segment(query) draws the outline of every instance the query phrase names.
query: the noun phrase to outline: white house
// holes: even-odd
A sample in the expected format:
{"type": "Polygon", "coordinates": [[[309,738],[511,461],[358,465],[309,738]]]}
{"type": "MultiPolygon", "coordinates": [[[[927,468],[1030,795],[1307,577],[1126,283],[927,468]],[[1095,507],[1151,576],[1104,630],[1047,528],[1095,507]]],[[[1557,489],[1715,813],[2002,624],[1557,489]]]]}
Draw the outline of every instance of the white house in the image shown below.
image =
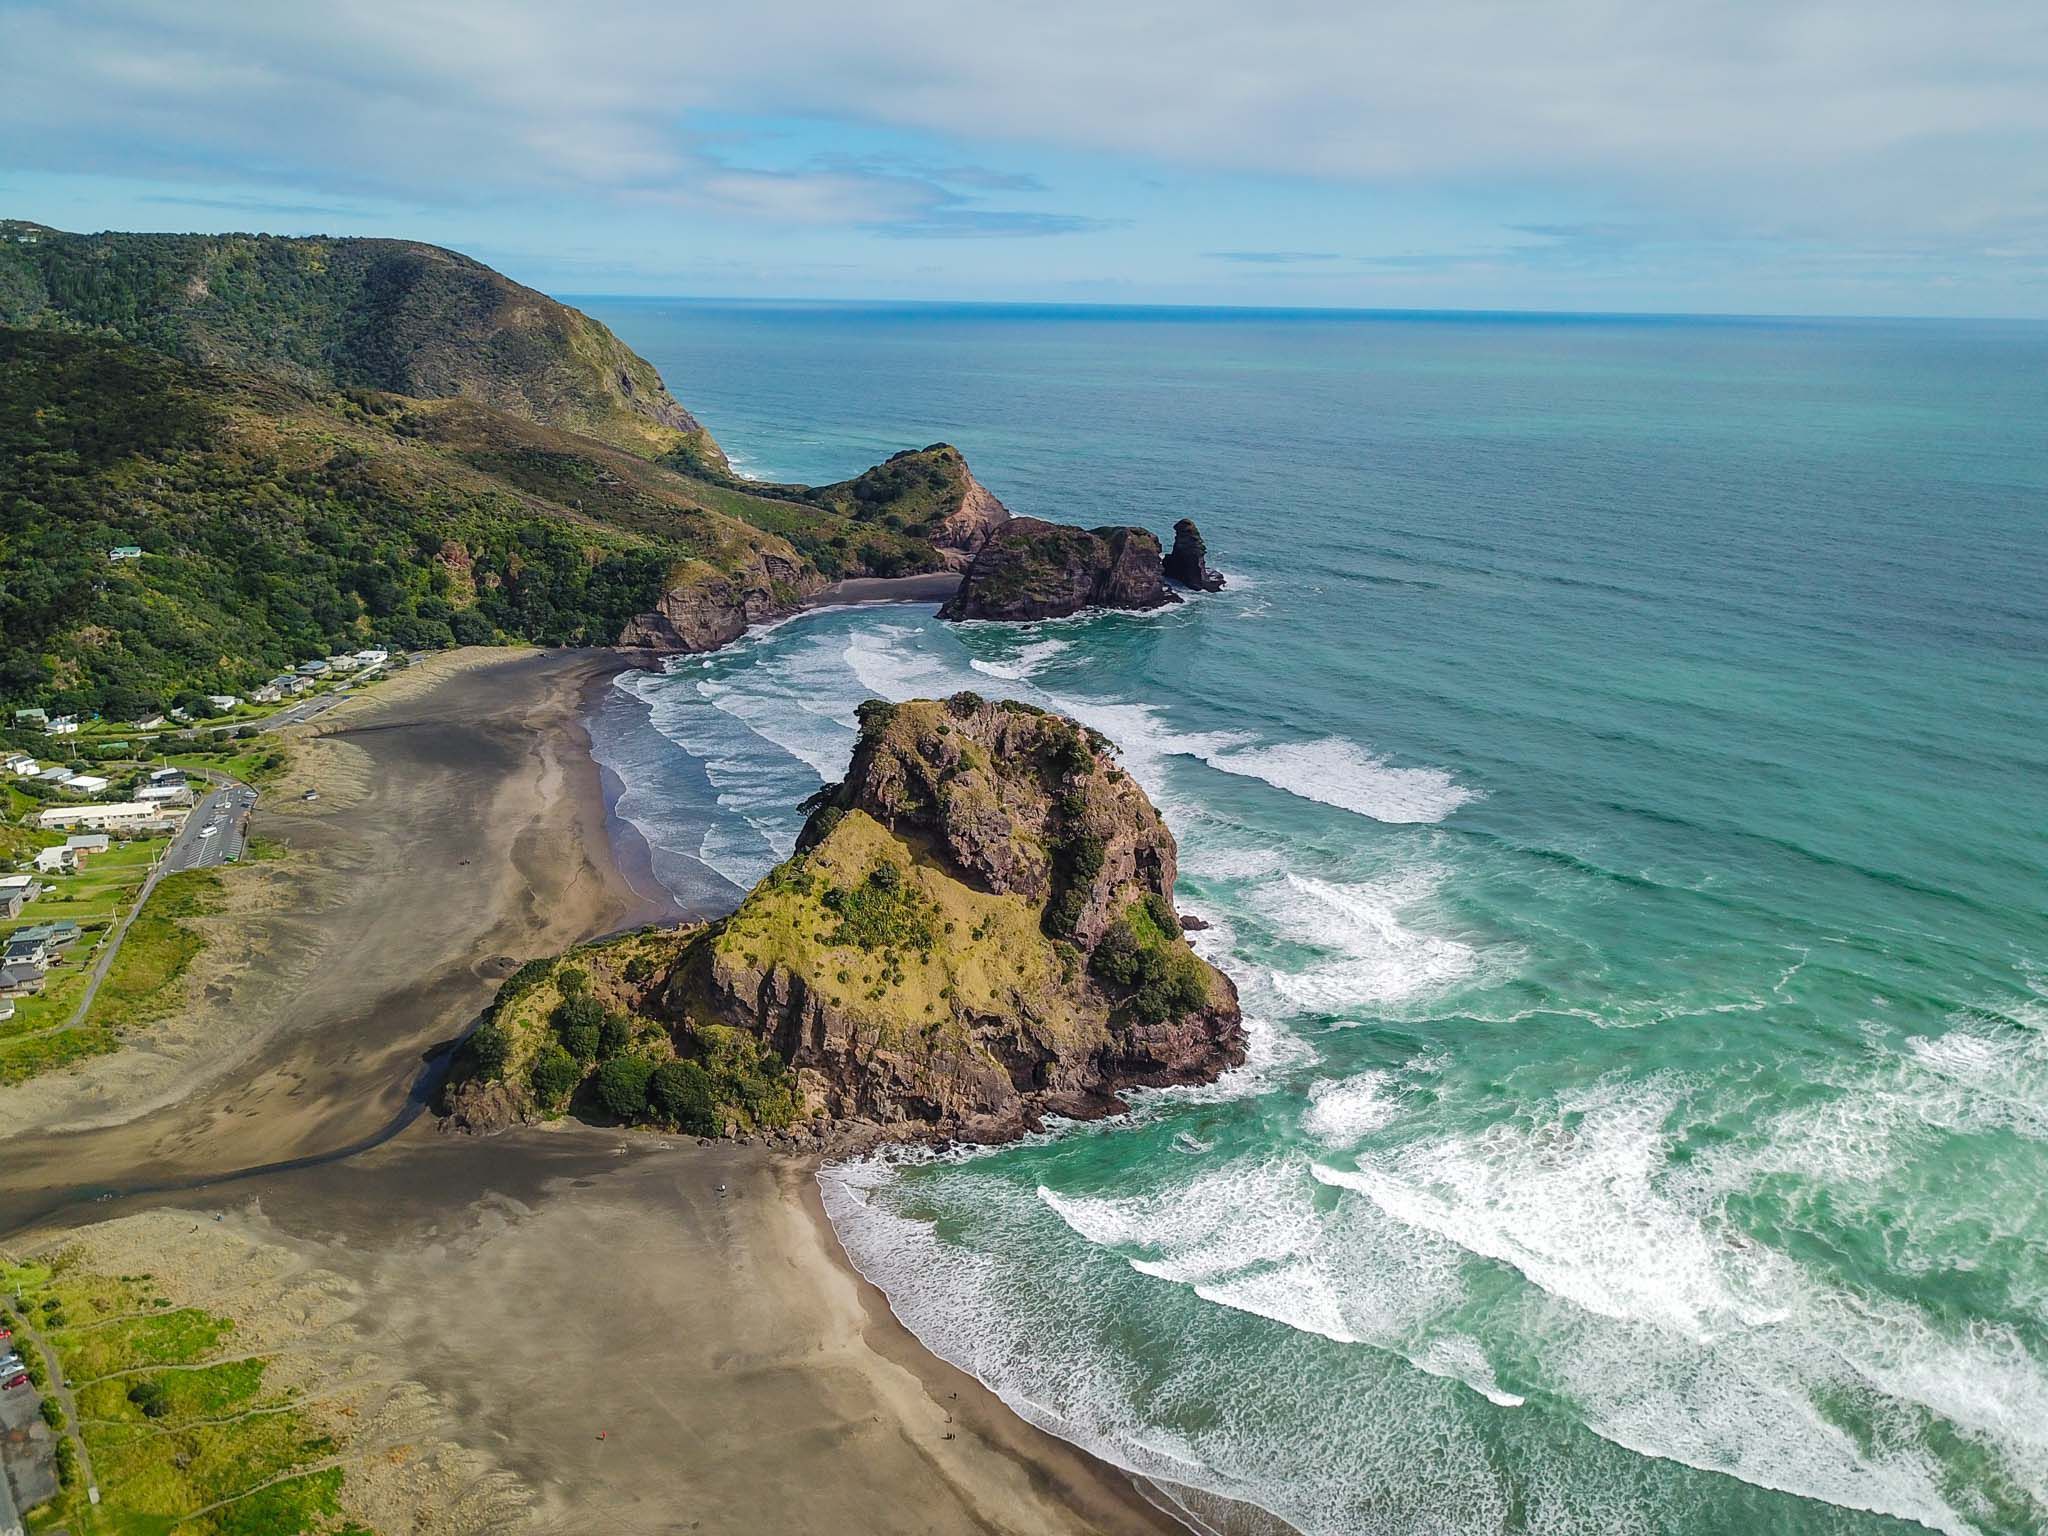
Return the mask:
{"type": "Polygon", "coordinates": [[[364,665],[355,655],[343,653],[326,658],[329,669],[336,672],[351,672],[364,665]]]}
{"type": "Polygon", "coordinates": [[[225,714],[235,709],[240,701],[236,695],[210,695],[206,697],[208,703],[218,714],[225,714]]]}
{"type": "Polygon", "coordinates": [[[53,766],[39,772],[35,777],[35,782],[58,786],[65,784],[75,776],[71,770],[62,766],[53,766]]]}
{"type": "Polygon", "coordinates": [[[47,828],[81,827],[111,830],[162,830],[181,822],[186,813],[180,809],[154,802],[125,801],[50,808],[38,812],[38,823],[47,828]]]}
{"type": "Polygon", "coordinates": [[[0,757],[0,770],[15,775],[32,775],[40,771],[40,764],[33,758],[19,752],[0,757]]]}
{"type": "Polygon", "coordinates": [[[355,653],[355,660],[364,665],[375,665],[385,662],[389,657],[389,652],[383,649],[375,648],[366,648],[355,653]]]}
{"type": "Polygon", "coordinates": [[[74,717],[67,716],[52,718],[44,728],[45,734],[54,736],[76,734],[80,726],[74,717]]]}
{"type": "Polygon", "coordinates": [[[25,874],[9,874],[0,877],[0,895],[12,892],[19,894],[23,900],[31,900],[37,895],[40,889],[31,875],[25,874]]]}
{"type": "Polygon", "coordinates": [[[112,546],[108,552],[108,558],[111,563],[117,563],[141,560],[143,552],[139,546],[131,545],[112,546]]]}
{"type": "Polygon", "coordinates": [[[48,874],[70,873],[76,869],[76,851],[67,845],[44,847],[35,855],[34,866],[38,872],[48,874]]]}
{"type": "Polygon", "coordinates": [[[60,786],[67,793],[89,796],[104,793],[110,785],[110,781],[103,777],[90,774],[75,774],[60,786]]]}
{"type": "Polygon", "coordinates": [[[109,851],[110,843],[108,835],[104,833],[71,834],[66,840],[66,846],[74,850],[76,857],[81,860],[93,854],[109,851]]]}
{"type": "Polygon", "coordinates": [[[133,722],[139,729],[157,729],[163,727],[166,723],[166,717],[160,713],[154,713],[146,717],[133,722]]]}
{"type": "Polygon", "coordinates": [[[181,782],[164,782],[151,784],[136,790],[136,800],[166,806],[189,806],[192,802],[192,793],[190,787],[181,782]]]}

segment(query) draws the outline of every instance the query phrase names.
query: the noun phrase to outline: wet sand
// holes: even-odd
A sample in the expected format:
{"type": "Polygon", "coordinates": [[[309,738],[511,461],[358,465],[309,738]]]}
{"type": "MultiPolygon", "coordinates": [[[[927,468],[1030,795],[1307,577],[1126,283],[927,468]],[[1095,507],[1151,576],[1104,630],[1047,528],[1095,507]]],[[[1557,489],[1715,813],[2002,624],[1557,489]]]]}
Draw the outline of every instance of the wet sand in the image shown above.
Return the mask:
{"type": "Polygon", "coordinates": [[[957,591],[963,578],[960,572],[940,572],[893,578],[867,577],[845,579],[823,588],[809,599],[805,606],[816,608],[875,603],[942,603],[957,591]]]}
{"type": "Polygon", "coordinates": [[[289,781],[266,794],[253,830],[292,845],[263,901],[239,917],[251,940],[208,978],[195,1018],[238,1045],[41,1101],[45,1117],[0,1144],[0,1235],[11,1249],[62,1241],[65,1229],[155,1210],[221,1213],[214,1231],[346,1280],[350,1347],[435,1405],[447,1441],[525,1489],[521,1528],[552,1531],[1112,1533],[1177,1531],[1119,1472],[1019,1420],[975,1383],[922,1350],[846,1262],[824,1221],[810,1168],[755,1148],[561,1124],[480,1140],[442,1134],[412,1097],[426,1061],[467,1026],[514,963],[618,928],[677,915],[613,864],[604,795],[579,722],[586,698],[623,660],[599,653],[487,653],[438,658],[315,728],[289,781]]]}

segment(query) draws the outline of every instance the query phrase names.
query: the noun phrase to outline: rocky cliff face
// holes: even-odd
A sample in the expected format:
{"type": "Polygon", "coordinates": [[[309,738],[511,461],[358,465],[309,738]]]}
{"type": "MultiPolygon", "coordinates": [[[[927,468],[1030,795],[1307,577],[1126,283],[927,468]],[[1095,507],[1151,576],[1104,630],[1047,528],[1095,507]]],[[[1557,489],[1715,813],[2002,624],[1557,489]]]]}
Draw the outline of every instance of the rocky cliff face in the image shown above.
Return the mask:
{"type": "Polygon", "coordinates": [[[678,965],[664,992],[668,1017],[740,1026],[770,1045],[796,1069],[803,1116],[870,1125],[878,1134],[1000,1140],[1022,1133],[1049,1111],[1085,1117],[1116,1111],[1126,1087],[1207,1081],[1245,1059],[1235,988],[1187,947],[1172,906],[1177,856],[1171,834],[1102,738],[1060,717],[963,693],[947,700],[863,706],[861,738],[845,781],[821,793],[796,853],[678,965]]]}
{"type": "Polygon", "coordinates": [[[813,567],[792,553],[756,550],[732,572],[701,565],[686,566],[671,582],[654,609],[632,618],[618,638],[619,646],[667,653],[711,651],[741,636],[750,625],[794,613],[808,597],[826,583],[813,567]]]}
{"type": "Polygon", "coordinates": [[[987,539],[968,566],[961,590],[940,609],[940,618],[1027,621],[1066,616],[1092,608],[1149,609],[1181,601],[1164,583],[1161,547],[1156,535],[1135,527],[1112,526],[1089,530],[1021,516],[1003,523],[987,539]]]}
{"type": "Polygon", "coordinates": [[[1170,580],[1188,589],[1212,592],[1220,591],[1225,583],[1224,577],[1208,566],[1206,559],[1206,544],[1193,520],[1184,518],[1176,522],[1174,529],[1174,542],[1164,561],[1164,575],[1170,580]]]}

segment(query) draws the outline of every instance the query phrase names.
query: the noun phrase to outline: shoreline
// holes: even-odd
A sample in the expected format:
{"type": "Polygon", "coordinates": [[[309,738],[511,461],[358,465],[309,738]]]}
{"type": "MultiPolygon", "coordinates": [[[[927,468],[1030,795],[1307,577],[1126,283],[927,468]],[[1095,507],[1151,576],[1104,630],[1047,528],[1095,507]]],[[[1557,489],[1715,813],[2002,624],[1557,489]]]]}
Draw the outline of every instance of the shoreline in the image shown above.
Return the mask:
{"type": "Polygon", "coordinates": [[[132,1104],[98,1123],[23,1124],[1,1142],[0,1239],[15,1250],[154,1211],[211,1212],[233,1231],[350,1278],[363,1299],[356,1325],[376,1369],[446,1405],[449,1439],[493,1459],[536,1496],[536,1530],[668,1531],[720,1488],[730,1515],[704,1530],[761,1530],[758,1445],[775,1445],[787,1528],[813,1528],[860,1507],[852,1528],[980,1529],[1043,1536],[1083,1529],[1124,1536],[1184,1531],[1119,1469],[1029,1424],[917,1341],[848,1259],[824,1213],[811,1166],[758,1148],[568,1124],[518,1128],[488,1139],[444,1135],[430,1115],[405,1116],[423,1080],[518,962],[627,928],[692,916],[637,869],[594,747],[588,708],[634,659],[618,652],[481,652],[430,662],[303,733],[293,773],[258,804],[259,829],[292,849],[265,881],[268,903],[236,916],[251,939],[186,1011],[239,1022],[251,1048],[224,1066],[209,1063],[171,1104],[132,1104]],[[555,1358],[501,1346],[533,1317],[537,1294],[551,1334],[575,1336],[576,1388],[560,1391],[555,1358]],[[559,1433],[563,1415],[620,1427],[598,1448],[621,1471],[604,1473],[588,1435],[559,1433]],[[682,1418],[697,1426],[694,1450],[643,1431],[682,1418]],[[672,1322],[648,1334],[649,1308],[672,1322]],[[717,1326],[692,1326],[708,1303],[717,1326]]]}

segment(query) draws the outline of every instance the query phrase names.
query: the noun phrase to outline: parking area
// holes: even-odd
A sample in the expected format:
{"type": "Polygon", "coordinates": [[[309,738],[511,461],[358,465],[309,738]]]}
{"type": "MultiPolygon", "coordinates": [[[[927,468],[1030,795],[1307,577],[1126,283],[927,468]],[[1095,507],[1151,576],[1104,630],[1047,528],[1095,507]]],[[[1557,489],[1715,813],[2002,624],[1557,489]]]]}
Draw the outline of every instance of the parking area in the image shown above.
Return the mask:
{"type": "Polygon", "coordinates": [[[256,801],[256,792],[237,785],[207,793],[194,807],[166,855],[166,869],[170,872],[211,867],[238,861],[245,851],[250,810],[256,801]]]}

